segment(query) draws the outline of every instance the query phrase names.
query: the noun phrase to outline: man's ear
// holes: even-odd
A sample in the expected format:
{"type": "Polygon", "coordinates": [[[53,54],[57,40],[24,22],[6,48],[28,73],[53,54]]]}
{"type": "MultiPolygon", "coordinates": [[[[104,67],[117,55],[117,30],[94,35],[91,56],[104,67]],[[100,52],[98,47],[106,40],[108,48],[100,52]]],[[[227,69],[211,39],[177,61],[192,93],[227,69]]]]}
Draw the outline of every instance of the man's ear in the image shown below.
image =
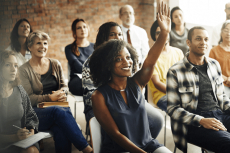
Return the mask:
{"type": "Polygon", "coordinates": [[[187,39],[186,42],[188,47],[190,48],[191,44],[191,41],[187,39]]]}

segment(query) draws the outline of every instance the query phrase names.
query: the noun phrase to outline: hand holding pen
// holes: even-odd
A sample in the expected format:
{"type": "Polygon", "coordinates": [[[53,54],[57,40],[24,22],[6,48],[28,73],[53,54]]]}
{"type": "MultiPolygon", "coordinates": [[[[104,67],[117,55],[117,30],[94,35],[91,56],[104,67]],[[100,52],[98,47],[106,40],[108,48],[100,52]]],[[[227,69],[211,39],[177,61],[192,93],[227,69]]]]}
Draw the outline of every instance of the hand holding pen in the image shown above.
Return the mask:
{"type": "Polygon", "coordinates": [[[20,141],[21,140],[26,139],[27,138],[33,135],[34,135],[34,129],[31,129],[30,131],[27,129],[25,128],[27,127],[21,128],[14,125],[13,126],[19,129],[17,132],[17,134],[16,134],[20,141]]]}

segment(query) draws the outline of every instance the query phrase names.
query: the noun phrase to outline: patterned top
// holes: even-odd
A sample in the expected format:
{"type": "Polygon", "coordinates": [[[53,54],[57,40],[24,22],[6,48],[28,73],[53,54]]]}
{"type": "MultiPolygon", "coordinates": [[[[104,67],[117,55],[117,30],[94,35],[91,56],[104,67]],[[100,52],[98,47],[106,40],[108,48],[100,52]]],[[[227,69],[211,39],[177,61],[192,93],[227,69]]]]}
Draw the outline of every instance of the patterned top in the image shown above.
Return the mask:
{"type": "MultiPolygon", "coordinates": [[[[193,113],[196,111],[198,102],[199,92],[199,79],[196,68],[189,62],[187,58],[188,54],[186,54],[185,58],[174,65],[169,69],[167,76],[167,92],[166,92],[168,104],[167,109],[168,114],[171,118],[171,126],[174,139],[176,146],[181,150],[186,153],[187,153],[187,142],[186,138],[187,132],[187,125],[191,125],[199,127],[200,126],[199,122],[203,117],[193,113]]],[[[212,85],[213,92],[215,97],[215,100],[218,101],[220,108],[224,111],[229,111],[230,103],[228,97],[224,93],[224,89],[220,65],[216,60],[206,57],[205,56],[205,60],[207,64],[207,73],[212,85]]]]}
{"type": "Polygon", "coordinates": [[[92,105],[91,96],[93,93],[95,89],[96,91],[97,87],[94,86],[93,81],[90,76],[91,76],[90,73],[89,63],[90,59],[91,56],[89,56],[85,62],[82,67],[82,80],[83,94],[83,98],[85,106],[84,114],[85,113],[86,113],[91,110],[92,110],[92,105]]]}

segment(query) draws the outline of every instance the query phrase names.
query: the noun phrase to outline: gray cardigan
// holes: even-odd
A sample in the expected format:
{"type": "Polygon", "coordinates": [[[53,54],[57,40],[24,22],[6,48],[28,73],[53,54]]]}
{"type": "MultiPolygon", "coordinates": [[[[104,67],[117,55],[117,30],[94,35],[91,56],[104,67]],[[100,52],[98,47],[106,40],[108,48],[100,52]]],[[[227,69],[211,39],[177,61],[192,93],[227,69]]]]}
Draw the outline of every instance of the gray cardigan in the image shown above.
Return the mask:
{"type": "MultiPolygon", "coordinates": [[[[28,61],[19,68],[19,73],[22,85],[28,94],[31,101],[33,107],[37,106],[37,104],[43,102],[47,102],[51,101],[48,94],[42,95],[43,91],[43,86],[41,82],[41,75],[35,72],[29,63],[29,61],[28,61]]],[[[58,60],[54,59],[48,59],[51,61],[52,71],[52,75],[55,76],[56,79],[58,83],[60,89],[62,88],[63,90],[68,91],[68,88],[65,82],[62,69],[61,64],[58,60]]]]}

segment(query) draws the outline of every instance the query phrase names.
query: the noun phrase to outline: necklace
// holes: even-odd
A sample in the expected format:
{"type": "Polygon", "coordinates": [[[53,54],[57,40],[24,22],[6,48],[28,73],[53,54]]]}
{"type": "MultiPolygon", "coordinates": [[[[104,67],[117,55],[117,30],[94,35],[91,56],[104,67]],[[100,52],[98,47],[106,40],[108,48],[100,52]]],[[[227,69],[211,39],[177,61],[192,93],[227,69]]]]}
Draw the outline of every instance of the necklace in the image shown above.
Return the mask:
{"type": "Polygon", "coordinates": [[[120,90],[120,92],[123,91],[125,91],[125,89],[121,89],[123,90],[120,90]]]}

